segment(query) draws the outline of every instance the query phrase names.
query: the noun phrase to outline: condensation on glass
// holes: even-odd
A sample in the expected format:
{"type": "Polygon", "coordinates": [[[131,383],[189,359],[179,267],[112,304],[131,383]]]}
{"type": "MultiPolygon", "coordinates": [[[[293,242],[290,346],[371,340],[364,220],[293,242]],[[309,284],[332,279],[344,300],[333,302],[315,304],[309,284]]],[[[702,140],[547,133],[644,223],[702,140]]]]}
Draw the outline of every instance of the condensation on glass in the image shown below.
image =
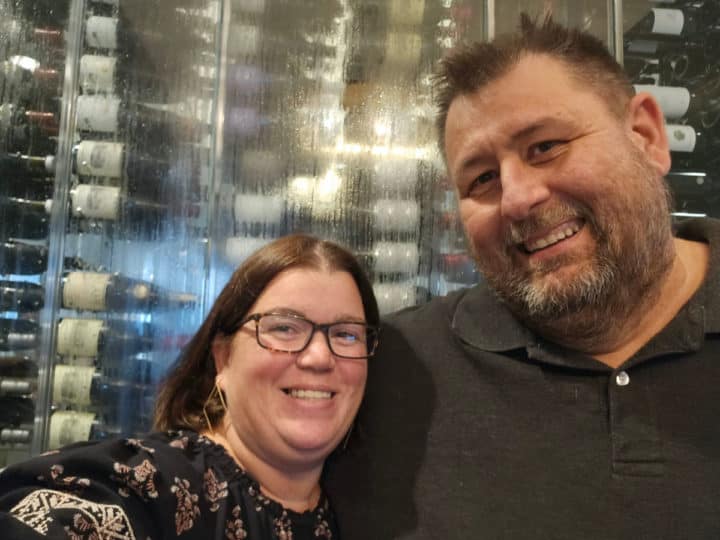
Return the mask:
{"type": "MultiPolygon", "coordinates": [[[[515,30],[521,10],[537,15],[550,6],[560,22],[582,27],[606,41],[615,22],[607,1],[569,1],[391,0],[93,0],[0,0],[0,339],[0,466],[41,450],[76,441],[149,430],[156,385],[196,329],[231,272],[256,248],[282,235],[301,230],[341,242],[356,252],[370,275],[383,313],[475,284],[479,278],[462,234],[454,192],[436,146],[431,77],[438,59],[458,45],[484,38],[485,13],[493,13],[495,34],[515,30]]],[[[717,114],[715,42],[708,25],[717,20],[716,2],[624,1],[625,64],[635,81],[664,96],[675,165],[670,180],[681,212],[713,214],[714,202],[711,146],[717,114]]]]}

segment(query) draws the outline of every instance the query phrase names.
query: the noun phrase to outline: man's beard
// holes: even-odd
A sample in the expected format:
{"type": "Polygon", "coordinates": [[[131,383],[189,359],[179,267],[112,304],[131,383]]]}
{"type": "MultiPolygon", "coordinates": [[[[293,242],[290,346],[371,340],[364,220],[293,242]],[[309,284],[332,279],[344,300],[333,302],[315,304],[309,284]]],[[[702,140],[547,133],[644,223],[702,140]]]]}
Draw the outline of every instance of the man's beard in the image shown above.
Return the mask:
{"type": "Polygon", "coordinates": [[[477,258],[480,270],[496,293],[519,319],[541,335],[580,350],[592,351],[602,347],[605,340],[619,330],[637,310],[645,307],[656,299],[662,278],[670,269],[674,255],[670,219],[671,198],[666,186],[642,154],[630,143],[632,156],[619,173],[634,187],[628,192],[601,195],[595,201],[594,210],[577,202],[559,202],[540,210],[521,222],[512,224],[506,235],[504,253],[492,260],[477,258]],[[561,255],[529,267],[516,264],[512,255],[520,240],[565,220],[579,217],[595,241],[595,251],[591,253],[561,255]],[[560,271],[570,263],[576,267],[570,276],[560,271]]]}

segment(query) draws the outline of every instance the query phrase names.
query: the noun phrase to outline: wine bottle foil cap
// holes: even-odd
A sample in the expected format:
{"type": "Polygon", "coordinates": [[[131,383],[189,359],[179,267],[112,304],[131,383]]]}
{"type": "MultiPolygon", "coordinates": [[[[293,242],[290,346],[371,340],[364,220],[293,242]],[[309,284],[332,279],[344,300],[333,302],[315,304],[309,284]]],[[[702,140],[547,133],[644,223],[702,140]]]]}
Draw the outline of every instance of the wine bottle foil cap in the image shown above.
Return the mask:
{"type": "Polygon", "coordinates": [[[7,444],[14,443],[25,443],[29,442],[31,435],[30,430],[17,428],[3,428],[0,432],[0,442],[7,444]]]}
{"type": "Polygon", "coordinates": [[[33,392],[33,385],[31,381],[19,379],[2,379],[0,382],[0,395],[5,394],[15,394],[13,395],[27,394],[33,392]]]}
{"type": "Polygon", "coordinates": [[[15,349],[26,349],[33,348],[37,345],[38,337],[35,333],[31,334],[10,332],[7,335],[7,342],[8,348],[15,349]]]}
{"type": "Polygon", "coordinates": [[[419,259],[419,252],[417,244],[412,242],[377,242],[374,247],[373,254],[375,259],[374,264],[374,271],[384,273],[392,273],[417,274],[419,259]]]}

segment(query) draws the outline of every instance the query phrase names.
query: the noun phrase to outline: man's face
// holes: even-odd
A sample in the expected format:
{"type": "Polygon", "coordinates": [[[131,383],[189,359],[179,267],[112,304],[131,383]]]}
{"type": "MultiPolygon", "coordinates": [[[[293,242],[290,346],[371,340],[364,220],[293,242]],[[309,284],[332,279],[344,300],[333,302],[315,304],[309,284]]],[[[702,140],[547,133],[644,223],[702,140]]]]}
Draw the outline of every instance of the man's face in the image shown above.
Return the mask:
{"type": "Polygon", "coordinates": [[[534,55],[524,57],[507,74],[473,94],[456,98],[449,108],[446,125],[446,154],[449,173],[457,188],[461,217],[479,266],[491,285],[519,316],[532,320],[562,317],[596,305],[629,300],[633,294],[642,294],[659,272],[667,270],[669,227],[667,198],[662,178],[663,168],[647,160],[640,148],[642,139],[625,122],[612,115],[603,100],[572,76],[563,64],[546,56],[534,55]]]}

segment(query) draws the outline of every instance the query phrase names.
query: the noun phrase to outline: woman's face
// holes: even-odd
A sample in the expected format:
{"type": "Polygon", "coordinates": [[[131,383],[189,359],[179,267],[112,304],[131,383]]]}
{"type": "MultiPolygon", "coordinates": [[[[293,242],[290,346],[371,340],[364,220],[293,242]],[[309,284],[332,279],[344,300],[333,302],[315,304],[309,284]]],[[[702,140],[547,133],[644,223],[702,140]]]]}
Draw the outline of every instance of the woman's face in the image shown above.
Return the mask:
{"type": "MultiPolygon", "coordinates": [[[[320,464],[344,437],[350,426],[362,399],[367,373],[367,359],[339,358],[330,351],[324,333],[317,331],[306,348],[298,353],[275,352],[261,347],[256,340],[256,322],[250,320],[229,339],[216,341],[213,349],[220,387],[225,392],[228,412],[224,420],[227,430],[226,437],[240,461],[259,459],[273,466],[320,464]]],[[[346,272],[295,268],[282,271],[267,286],[248,313],[290,313],[304,317],[316,323],[330,323],[338,321],[365,321],[363,305],[359,291],[351,275],[346,272]]]]}

